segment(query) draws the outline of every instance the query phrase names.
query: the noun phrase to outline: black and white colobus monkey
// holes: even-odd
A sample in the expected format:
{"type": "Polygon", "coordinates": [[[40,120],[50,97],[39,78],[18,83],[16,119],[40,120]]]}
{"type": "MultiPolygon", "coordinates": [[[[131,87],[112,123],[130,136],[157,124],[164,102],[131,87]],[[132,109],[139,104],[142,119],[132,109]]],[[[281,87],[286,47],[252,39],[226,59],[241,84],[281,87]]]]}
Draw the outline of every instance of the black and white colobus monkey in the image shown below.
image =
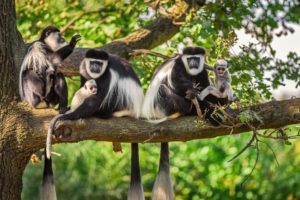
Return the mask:
{"type": "Polygon", "coordinates": [[[58,115],[51,120],[48,130],[47,137],[45,152],[45,160],[43,178],[42,186],[41,199],[44,200],[57,200],[56,193],[54,179],[52,168],[51,152],[52,138],[53,131],[55,127],[55,125],[58,120],[65,119],[65,116],[69,113],[74,112],[77,108],[83,104],[87,98],[95,96],[97,93],[97,85],[94,79],[87,81],[84,86],[79,89],[75,94],[72,100],[70,110],[63,114],[58,115]]]}
{"type": "MultiPolygon", "coordinates": [[[[81,84],[84,84],[86,80],[95,79],[99,90],[97,95],[98,109],[96,115],[100,117],[108,117],[115,116],[113,117],[131,116],[136,118],[140,117],[143,100],[144,97],[140,82],[133,70],[128,62],[116,56],[109,54],[104,51],[99,51],[91,49],[92,50],[87,51],[85,58],[82,62],[80,68],[81,84]]],[[[144,195],[140,173],[138,149],[138,144],[133,143],[131,147],[132,154],[131,157],[131,181],[128,193],[128,200],[144,200],[144,195]]]]}
{"type": "MultiPolygon", "coordinates": [[[[173,58],[167,60],[155,71],[146,94],[143,105],[142,116],[152,122],[159,122],[182,115],[195,115],[196,111],[191,101],[191,94],[196,96],[200,90],[205,88],[210,85],[208,74],[205,68],[205,50],[200,47],[187,47],[183,49],[183,53],[173,58]]],[[[169,169],[168,143],[162,143],[161,146],[160,162],[159,171],[153,188],[152,197],[153,200],[169,199],[174,199],[174,198],[169,169]]],[[[213,123],[217,124],[218,122],[211,117],[214,110],[213,104],[222,103],[224,99],[220,99],[212,95],[208,95],[204,100],[199,102],[202,113],[204,113],[204,117],[213,123]]]]}
{"type": "Polygon", "coordinates": [[[27,101],[32,107],[36,108],[40,107],[40,103],[45,102],[48,106],[49,104],[54,105],[59,104],[59,112],[63,113],[67,111],[67,102],[68,96],[67,91],[67,87],[63,73],[56,72],[57,67],[60,66],[62,61],[71,54],[76,44],[80,39],[79,35],[73,36],[69,44],[67,44],[64,38],[56,27],[52,26],[48,26],[43,30],[39,40],[34,42],[30,46],[21,66],[19,82],[19,92],[21,99],[27,101]]]}

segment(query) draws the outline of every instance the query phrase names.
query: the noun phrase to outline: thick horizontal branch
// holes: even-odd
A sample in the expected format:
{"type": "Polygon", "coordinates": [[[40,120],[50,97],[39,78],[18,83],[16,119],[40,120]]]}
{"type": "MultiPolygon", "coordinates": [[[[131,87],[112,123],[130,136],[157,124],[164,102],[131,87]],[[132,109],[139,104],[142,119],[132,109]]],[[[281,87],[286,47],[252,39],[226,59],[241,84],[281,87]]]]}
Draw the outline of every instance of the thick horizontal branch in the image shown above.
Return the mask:
{"type": "MultiPolygon", "coordinates": [[[[179,30],[180,25],[174,23],[174,20],[183,20],[191,7],[191,2],[183,0],[177,0],[175,4],[169,9],[169,13],[173,13],[174,17],[170,16],[166,17],[160,17],[158,18],[148,25],[134,32],[123,38],[118,39],[99,48],[105,50],[110,53],[118,55],[125,58],[129,57],[132,50],[137,49],[151,49],[167,41],[175,35],[179,30]]],[[[64,61],[63,66],[60,70],[67,76],[78,75],[78,67],[88,49],[86,48],[76,48],[72,54],[64,61]]]]}
{"type": "MultiPolygon", "coordinates": [[[[55,142],[77,142],[85,140],[107,141],[133,143],[141,143],[175,141],[185,141],[197,139],[212,138],[214,137],[245,132],[251,130],[248,126],[241,124],[238,127],[230,128],[223,126],[217,127],[213,127],[206,123],[196,123],[196,117],[182,117],[178,119],[169,121],[159,124],[152,124],[145,121],[128,118],[96,119],[98,118],[83,119],[72,121],[65,121],[60,123],[59,128],[56,132],[56,134],[64,136],[64,138],[55,142]]],[[[263,123],[257,121],[252,123],[258,129],[278,128],[287,125],[300,123],[300,98],[296,99],[279,101],[273,101],[247,108],[257,112],[263,123]]],[[[30,118],[30,122],[33,131],[31,140],[37,141],[35,144],[37,149],[43,147],[45,142],[47,130],[49,122],[56,113],[55,111],[50,109],[46,110],[32,110],[32,117],[30,118]]]]}

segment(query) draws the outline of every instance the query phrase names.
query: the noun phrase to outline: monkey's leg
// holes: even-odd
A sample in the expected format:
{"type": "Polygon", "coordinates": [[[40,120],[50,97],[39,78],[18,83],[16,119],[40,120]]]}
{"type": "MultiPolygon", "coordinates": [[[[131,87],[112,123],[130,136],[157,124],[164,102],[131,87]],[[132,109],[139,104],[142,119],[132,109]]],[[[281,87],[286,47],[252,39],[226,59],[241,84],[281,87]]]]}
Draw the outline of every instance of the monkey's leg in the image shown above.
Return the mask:
{"type": "MultiPolygon", "coordinates": [[[[172,92],[167,86],[163,85],[162,85],[159,90],[158,99],[159,97],[159,105],[164,112],[166,116],[175,116],[177,117],[172,117],[173,119],[176,118],[182,114],[185,114],[190,112],[191,110],[191,104],[189,100],[185,99],[185,97],[182,97],[172,92]]],[[[171,119],[170,117],[167,118],[171,119]]]]}
{"type": "Polygon", "coordinates": [[[59,100],[59,113],[61,114],[65,113],[68,109],[67,107],[68,99],[68,95],[67,86],[64,75],[62,73],[58,72],[55,76],[54,89],[55,94],[58,96],[59,100]]]}
{"type": "Polygon", "coordinates": [[[202,101],[210,94],[211,94],[219,98],[222,98],[220,97],[220,93],[215,87],[209,86],[207,87],[203,90],[201,92],[198,96],[199,100],[202,101]]]}
{"type": "Polygon", "coordinates": [[[24,81],[23,87],[25,88],[23,88],[26,101],[33,107],[36,108],[40,108],[49,107],[46,105],[41,107],[40,102],[41,104],[44,99],[45,95],[45,84],[42,78],[37,75],[36,73],[31,70],[29,70],[25,72],[23,76],[23,83],[24,81]]]}

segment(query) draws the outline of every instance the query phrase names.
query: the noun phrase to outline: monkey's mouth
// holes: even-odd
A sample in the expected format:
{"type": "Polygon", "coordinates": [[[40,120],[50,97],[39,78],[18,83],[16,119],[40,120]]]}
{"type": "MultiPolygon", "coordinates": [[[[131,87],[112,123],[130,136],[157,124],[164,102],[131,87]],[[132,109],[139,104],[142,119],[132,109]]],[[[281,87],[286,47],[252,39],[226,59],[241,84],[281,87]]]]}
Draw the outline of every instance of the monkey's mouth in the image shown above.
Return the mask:
{"type": "Polygon", "coordinates": [[[103,65],[103,63],[98,61],[91,61],[90,64],[90,69],[92,73],[100,73],[103,65]]]}
{"type": "Polygon", "coordinates": [[[90,88],[91,92],[93,95],[97,94],[97,87],[94,86],[90,88]]]}
{"type": "Polygon", "coordinates": [[[190,69],[198,69],[199,67],[200,62],[200,58],[198,57],[189,57],[191,58],[187,58],[187,61],[190,69]]]}

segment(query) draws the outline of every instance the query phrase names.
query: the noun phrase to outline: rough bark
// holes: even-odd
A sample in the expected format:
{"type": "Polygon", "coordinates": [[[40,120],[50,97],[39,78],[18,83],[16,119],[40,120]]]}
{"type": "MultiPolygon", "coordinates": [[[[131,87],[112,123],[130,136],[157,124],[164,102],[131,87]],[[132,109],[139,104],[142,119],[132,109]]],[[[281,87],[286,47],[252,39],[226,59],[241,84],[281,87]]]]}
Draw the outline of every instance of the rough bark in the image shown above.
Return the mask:
{"type": "MultiPolygon", "coordinates": [[[[84,140],[110,141],[115,142],[141,143],[175,141],[185,141],[197,139],[210,138],[249,131],[249,127],[241,123],[235,127],[231,128],[226,126],[214,127],[202,122],[196,123],[196,117],[181,117],[181,118],[159,124],[152,124],[142,120],[137,120],[130,118],[115,118],[107,120],[94,118],[71,121],[65,121],[58,124],[58,128],[56,132],[56,136],[63,136],[63,138],[55,142],[76,142],[84,140]]],[[[249,107],[250,110],[254,111],[259,115],[263,122],[256,121],[250,122],[258,129],[278,128],[286,125],[300,123],[300,98],[296,99],[279,101],[274,101],[249,107]]],[[[50,109],[46,110],[32,110],[32,116],[29,121],[32,127],[31,139],[37,142],[34,144],[29,145],[37,149],[44,147],[48,125],[53,116],[57,113],[50,109]]],[[[233,118],[239,113],[234,112],[233,118]]]]}
{"type": "Polygon", "coordinates": [[[14,54],[17,49],[20,50],[22,45],[15,23],[16,18],[15,15],[15,6],[14,1],[7,0],[1,3],[0,10],[0,90],[0,199],[6,200],[15,199],[21,199],[22,181],[22,175],[30,154],[26,153],[25,149],[22,148],[22,142],[26,135],[26,123],[21,123],[25,120],[21,117],[24,112],[23,108],[18,107],[17,96],[18,88],[18,84],[16,84],[16,77],[18,77],[18,72],[15,66],[20,63],[20,59],[14,60],[14,54]]]}

